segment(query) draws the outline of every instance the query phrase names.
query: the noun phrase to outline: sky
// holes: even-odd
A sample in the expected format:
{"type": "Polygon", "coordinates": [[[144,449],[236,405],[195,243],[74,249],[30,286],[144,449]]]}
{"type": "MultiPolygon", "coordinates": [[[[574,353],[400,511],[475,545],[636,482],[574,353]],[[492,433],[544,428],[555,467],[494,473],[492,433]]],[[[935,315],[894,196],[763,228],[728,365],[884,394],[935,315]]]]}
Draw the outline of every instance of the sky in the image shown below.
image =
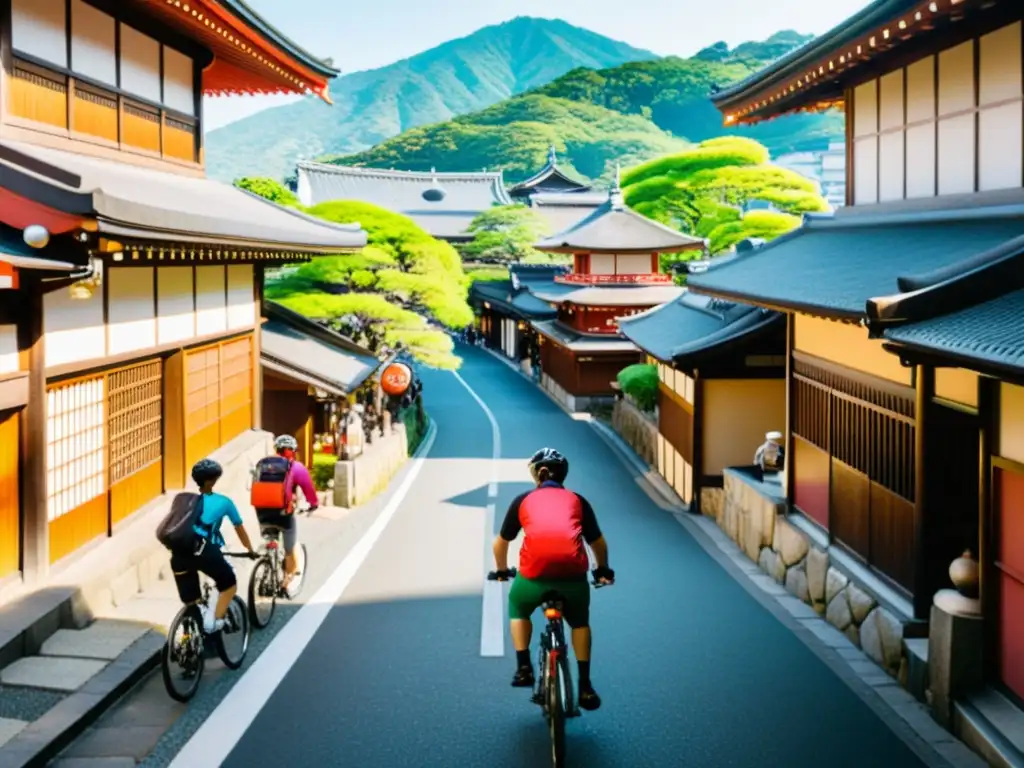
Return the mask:
{"type": "MultiPolygon", "coordinates": [[[[344,2],[340,0],[247,0],[247,4],[292,40],[318,57],[331,57],[343,74],[377,68],[409,57],[447,41],[468,35],[481,28],[520,16],[556,18],[661,55],[688,56],[715,42],[724,41],[731,47],[748,40],[761,40],[782,29],[793,29],[804,34],[821,34],[836,26],[867,4],[867,0],[686,0],[431,0],[377,0],[373,2],[344,2]]],[[[295,100],[285,96],[208,97],[203,108],[208,131],[271,106],[295,100]]]]}

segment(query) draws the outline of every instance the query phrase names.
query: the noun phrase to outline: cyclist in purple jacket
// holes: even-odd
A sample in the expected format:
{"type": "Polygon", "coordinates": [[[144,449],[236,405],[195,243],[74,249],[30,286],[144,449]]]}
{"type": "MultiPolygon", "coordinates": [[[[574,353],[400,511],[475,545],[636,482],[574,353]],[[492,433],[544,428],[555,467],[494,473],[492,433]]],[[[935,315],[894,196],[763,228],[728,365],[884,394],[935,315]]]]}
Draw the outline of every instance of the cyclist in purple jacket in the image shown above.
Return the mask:
{"type": "MultiPolygon", "coordinates": [[[[261,528],[270,526],[281,530],[285,550],[284,573],[282,588],[289,597],[294,597],[291,587],[297,568],[295,553],[297,542],[297,522],[290,510],[258,510],[257,515],[261,528]]],[[[276,454],[291,461],[291,467],[285,487],[285,498],[292,499],[296,488],[300,489],[312,512],[318,508],[319,500],[308,469],[295,458],[299,443],[290,435],[281,435],[275,439],[276,454]]]]}

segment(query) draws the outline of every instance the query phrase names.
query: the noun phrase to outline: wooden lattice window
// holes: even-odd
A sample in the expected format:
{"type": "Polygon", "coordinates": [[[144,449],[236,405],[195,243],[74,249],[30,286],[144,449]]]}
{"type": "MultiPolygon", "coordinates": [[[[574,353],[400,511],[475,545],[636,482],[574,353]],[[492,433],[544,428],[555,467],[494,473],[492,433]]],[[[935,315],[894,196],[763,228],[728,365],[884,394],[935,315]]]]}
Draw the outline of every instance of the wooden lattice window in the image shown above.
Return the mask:
{"type": "Polygon", "coordinates": [[[47,393],[47,475],[48,519],[53,522],[106,491],[106,456],[104,400],[104,378],[100,376],[55,386],[47,393]]]}
{"type": "Polygon", "coordinates": [[[186,397],[186,406],[187,436],[191,436],[218,422],[219,418],[220,384],[220,359],[218,346],[190,352],[187,357],[187,373],[188,391],[186,397]]]}
{"type": "Polygon", "coordinates": [[[162,364],[160,360],[156,360],[111,373],[108,380],[110,467],[110,482],[111,486],[161,458],[162,436],[162,364]]]}

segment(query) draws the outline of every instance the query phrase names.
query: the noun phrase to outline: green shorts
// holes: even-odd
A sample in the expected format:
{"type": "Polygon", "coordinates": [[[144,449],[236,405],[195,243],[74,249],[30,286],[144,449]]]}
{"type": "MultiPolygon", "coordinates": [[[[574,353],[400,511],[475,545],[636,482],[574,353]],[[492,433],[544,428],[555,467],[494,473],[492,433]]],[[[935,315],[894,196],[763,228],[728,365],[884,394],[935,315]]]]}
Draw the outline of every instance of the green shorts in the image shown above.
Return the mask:
{"type": "Polygon", "coordinates": [[[551,591],[557,591],[563,597],[563,617],[572,629],[583,628],[589,626],[590,586],[585,575],[577,579],[529,579],[517,574],[512,583],[509,593],[509,619],[529,619],[535,610],[543,604],[546,595],[551,591]]]}

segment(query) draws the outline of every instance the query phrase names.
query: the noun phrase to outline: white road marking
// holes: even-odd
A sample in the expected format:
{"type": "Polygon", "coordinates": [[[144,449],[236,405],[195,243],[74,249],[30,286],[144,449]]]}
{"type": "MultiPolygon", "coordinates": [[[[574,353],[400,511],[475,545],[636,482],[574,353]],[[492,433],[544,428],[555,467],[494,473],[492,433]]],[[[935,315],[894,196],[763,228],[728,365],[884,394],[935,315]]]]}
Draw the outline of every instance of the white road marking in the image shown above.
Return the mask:
{"type": "MultiPolygon", "coordinates": [[[[455,377],[469,393],[486,415],[490,423],[492,432],[492,444],[491,479],[488,486],[488,503],[484,519],[484,550],[485,574],[491,570],[493,562],[492,545],[496,515],[496,503],[500,473],[501,443],[500,427],[492,411],[477,393],[457,372],[452,372],[455,377]]],[[[504,657],[505,650],[504,611],[504,590],[501,582],[485,581],[483,585],[480,652],[482,657],[504,657]]]]}
{"type": "Polygon", "coordinates": [[[224,762],[316,633],[352,580],[406,497],[419,473],[436,437],[436,427],[432,424],[429,434],[417,452],[409,472],[378,517],[320,589],[281,630],[185,745],[172,762],[170,768],[215,768],[224,762]]]}

